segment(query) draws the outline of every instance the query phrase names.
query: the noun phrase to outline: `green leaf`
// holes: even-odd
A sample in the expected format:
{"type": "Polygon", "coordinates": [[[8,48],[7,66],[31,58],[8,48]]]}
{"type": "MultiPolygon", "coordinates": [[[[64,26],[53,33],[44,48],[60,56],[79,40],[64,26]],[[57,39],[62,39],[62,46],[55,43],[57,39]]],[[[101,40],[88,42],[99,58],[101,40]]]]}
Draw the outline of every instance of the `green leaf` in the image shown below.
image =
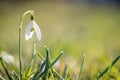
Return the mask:
{"type": "Polygon", "coordinates": [[[83,67],[83,66],[85,59],[86,54],[83,54],[81,64],[80,69],[79,76],[78,80],[80,80],[82,75],[83,67]]]}
{"type": "Polygon", "coordinates": [[[43,79],[46,80],[47,78],[47,74],[49,70],[50,60],[50,51],[45,45],[46,57],[46,62],[44,74],[43,79]]]}
{"type": "MultiPolygon", "coordinates": [[[[54,68],[52,68],[53,74],[56,75],[58,78],[60,78],[60,80],[64,80],[64,78],[54,68]]],[[[58,79],[59,80],[59,79],[58,79]]]]}
{"type": "Polygon", "coordinates": [[[50,50],[46,47],[45,46],[46,56],[46,68],[49,69],[50,61],[50,50]]]}
{"type": "Polygon", "coordinates": [[[38,57],[42,60],[45,60],[43,56],[39,54],[41,53],[37,52],[38,57]]]}
{"type": "Polygon", "coordinates": [[[32,68],[36,54],[36,44],[34,42],[34,48],[31,60],[30,59],[30,64],[27,71],[26,76],[27,78],[31,76],[32,70],[32,68]]]}
{"type": "Polygon", "coordinates": [[[42,80],[47,80],[48,77],[49,70],[52,70],[53,73],[53,75],[57,75],[57,76],[60,80],[64,80],[64,78],[59,73],[57,73],[57,71],[55,70],[52,67],[58,61],[61,56],[63,52],[62,50],[56,59],[51,63],[51,59],[50,59],[50,50],[46,46],[44,46],[45,47],[46,57],[45,58],[40,55],[40,53],[38,51],[37,54],[40,58],[41,59],[44,60],[43,64],[41,65],[41,67],[43,66],[45,69],[44,69],[44,72],[43,69],[39,68],[39,70],[35,74],[32,80],[37,80],[37,79],[41,79],[42,78],[42,80]],[[51,63],[51,64],[50,64],[51,63]]]}
{"type": "Polygon", "coordinates": [[[31,60],[30,65],[30,67],[33,65],[34,59],[36,55],[36,44],[34,42],[34,48],[31,60]]]}
{"type": "Polygon", "coordinates": [[[63,51],[61,51],[57,58],[50,64],[49,68],[50,68],[59,60],[63,53],[63,51]]]}
{"type": "Polygon", "coordinates": [[[120,55],[118,55],[113,61],[111,65],[112,66],[114,66],[116,62],[120,59],[120,55]]]}
{"type": "Polygon", "coordinates": [[[100,72],[102,73],[97,76],[97,80],[98,80],[105,75],[108,71],[109,70],[116,64],[116,61],[117,63],[120,58],[120,55],[119,55],[112,61],[111,65],[106,67],[102,72],[100,72]]]}
{"type": "Polygon", "coordinates": [[[44,71],[45,63],[47,61],[44,61],[41,65],[38,70],[33,77],[33,79],[31,80],[36,80],[41,77],[41,73],[43,69],[44,71]]]}
{"type": "Polygon", "coordinates": [[[4,67],[5,72],[8,77],[9,80],[12,80],[12,77],[10,75],[8,70],[7,70],[5,62],[2,58],[1,56],[0,59],[3,69],[4,67]]]}
{"type": "Polygon", "coordinates": [[[18,74],[14,71],[13,71],[11,75],[11,76],[13,79],[11,80],[19,80],[18,74]]]}
{"type": "Polygon", "coordinates": [[[62,76],[65,80],[66,79],[68,67],[66,63],[62,76]]]}
{"type": "Polygon", "coordinates": [[[26,72],[24,70],[22,73],[22,79],[25,80],[26,78],[26,72]]]}
{"type": "Polygon", "coordinates": [[[32,67],[31,66],[28,70],[28,71],[26,75],[27,77],[31,76],[32,71],[32,67]]]}

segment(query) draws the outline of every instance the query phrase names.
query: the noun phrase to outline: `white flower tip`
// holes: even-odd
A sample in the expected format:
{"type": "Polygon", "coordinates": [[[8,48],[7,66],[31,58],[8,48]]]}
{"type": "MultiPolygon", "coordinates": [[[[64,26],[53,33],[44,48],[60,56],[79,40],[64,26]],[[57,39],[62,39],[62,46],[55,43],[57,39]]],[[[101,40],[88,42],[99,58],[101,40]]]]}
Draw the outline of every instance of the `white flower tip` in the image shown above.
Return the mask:
{"type": "Polygon", "coordinates": [[[31,38],[26,35],[25,37],[26,41],[27,41],[31,38]]]}

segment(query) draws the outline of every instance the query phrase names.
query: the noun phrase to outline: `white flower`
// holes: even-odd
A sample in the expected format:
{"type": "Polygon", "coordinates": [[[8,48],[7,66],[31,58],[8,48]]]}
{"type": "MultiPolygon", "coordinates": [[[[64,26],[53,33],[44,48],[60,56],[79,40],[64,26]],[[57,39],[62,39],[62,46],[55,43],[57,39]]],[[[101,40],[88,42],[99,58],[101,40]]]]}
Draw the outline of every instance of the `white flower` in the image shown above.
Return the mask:
{"type": "Polygon", "coordinates": [[[41,38],[41,32],[39,27],[34,20],[31,20],[29,24],[27,25],[26,32],[26,37],[25,35],[26,39],[27,40],[31,39],[34,33],[36,32],[37,37],[40,42],[41,38]]]}

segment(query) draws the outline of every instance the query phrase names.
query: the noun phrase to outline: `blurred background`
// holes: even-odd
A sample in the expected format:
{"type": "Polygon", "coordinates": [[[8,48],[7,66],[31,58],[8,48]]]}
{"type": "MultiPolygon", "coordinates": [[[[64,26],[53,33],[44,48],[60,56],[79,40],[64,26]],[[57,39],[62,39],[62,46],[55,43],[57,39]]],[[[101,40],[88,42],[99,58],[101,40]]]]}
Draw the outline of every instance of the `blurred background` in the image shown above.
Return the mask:
{"type": "MultiPolygon", "coordinates": [[[[25,66],[29,64],[29,60],[31,57],[33,50],[33,43],[37,43],[37,49],[44,57],[44,47],[42,46],[47,45],[50,49],[52,58],[55,58],[59,53],[62,49],[64,52],[64,54],[61,59],[61,63],[63,63],[63,65],[67,63],[73,70],[75,66],[79,68],[80,63],[82,54],[85,53],[86,57],[84,69],[85,71],[89,71],[91,73],[86,73],[85,75],[95,75],[99,70],[103,70],[107,65],[109,65],[112,60],[117,56],[120,51],[120,0],[1,0],[0,3],[0,53],[3,57],[7,55],[12,56],[8,59],[13,59],[10,63],[16,66],[18,66],[18,30],[20,23],[20,19],[23,13],[28,10],[34,10],[35,12],[35,19],[38,24],[39,25],[42,32],[42,40],[38,41],[35,34],[33,38],[29,41],[25,41],[25,29],[30,19],[30,15],[27,15],[24,19],[23,27],[22,44],[22,50],[25,66]]],[[[116,66],[118,70],[118,76],[120,73],[120,68],[117,67],[120,65],[119,62],[116,66]]],[[[12,66],[10,69],[13,70],[12,66]]],[[[2,69],[0,66],[0,70],[2,69]]]]}

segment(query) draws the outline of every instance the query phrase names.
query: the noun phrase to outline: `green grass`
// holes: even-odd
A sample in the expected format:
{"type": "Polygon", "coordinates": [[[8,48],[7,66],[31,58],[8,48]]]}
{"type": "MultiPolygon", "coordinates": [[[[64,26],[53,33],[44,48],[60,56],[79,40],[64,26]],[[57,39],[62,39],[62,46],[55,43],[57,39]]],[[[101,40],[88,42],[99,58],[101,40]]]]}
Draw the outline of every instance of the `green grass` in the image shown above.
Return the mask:
{"type": "MultiPolygon", "coordinates": [[[[32,56],[31,63],[30,61],[30,65],[27,70],[28,71],[24,70],[26,71],[22,71],[22,80],[49,80],[53,79],[54,80],[71,80],[75,79],[75,80],[77,79],[76,76],[78,77],[78,80],[81,80],[82,78],[83,70],[84,66],[83,65],[85,59],[85,55],[84,53],[81,61],[81,65],[79,75],[74,75],[72,73],[68,72],[69,65],[65,65],[65,67],[63,73],[63,74],[58,73],[55,69],[54,66],[55,64],[60,58],[63,53],[63,51],[61,52],[60,53],[54,61],[51,61],[51,58],[50,53],[51,55],[49,48],[48,49],[45,45],[45,55],[46,53],[45,59],[41,54],[37,53],[36,52],[36,47],[34,44],[34,52],[32,56]],[[34,62],[34,58],[35,60],[36,56],[39,56],[40,60],[41,59],[40,63],[41,63],[40,65],[35,63],[38,68],[37,67],[35,68],[33,64],[34,62]],[[72,77],[70,76],[67,75],[72,75],[72,77]],[[40,55],[37,55],[38,54],[40,55]]],[[[94,79],[99,80],[102,78],[105,79],[115,79],[119,80],[117,79],[117,75],[116,77],[111,75],[113,77],[109,78],[111,77],[107,78],[104,78],[105,75],[112,70],[112,66],[113,68],[118,61],[119,61],[120,57],[120,55],[119,55],[112,61],[111,65],[106,68],[102,71],[99,72],[98,76],[94,77],[94,79]]],[[[1,58],[3,57],[0,57],[0,61],[3,68],[6,74],[6,76],[4,79],[1,75],[0,78],[1,80],[5,80],[7,76],[7,80],[18,80],[20,79],[17,73],[16,72],[10,73],[12,72],[8,71],[8,66],[7,68],[5,61],[1,58]]],[[[84,79],[88,79],[86,78],[88,77],[84,78],[84,79]]]]}

